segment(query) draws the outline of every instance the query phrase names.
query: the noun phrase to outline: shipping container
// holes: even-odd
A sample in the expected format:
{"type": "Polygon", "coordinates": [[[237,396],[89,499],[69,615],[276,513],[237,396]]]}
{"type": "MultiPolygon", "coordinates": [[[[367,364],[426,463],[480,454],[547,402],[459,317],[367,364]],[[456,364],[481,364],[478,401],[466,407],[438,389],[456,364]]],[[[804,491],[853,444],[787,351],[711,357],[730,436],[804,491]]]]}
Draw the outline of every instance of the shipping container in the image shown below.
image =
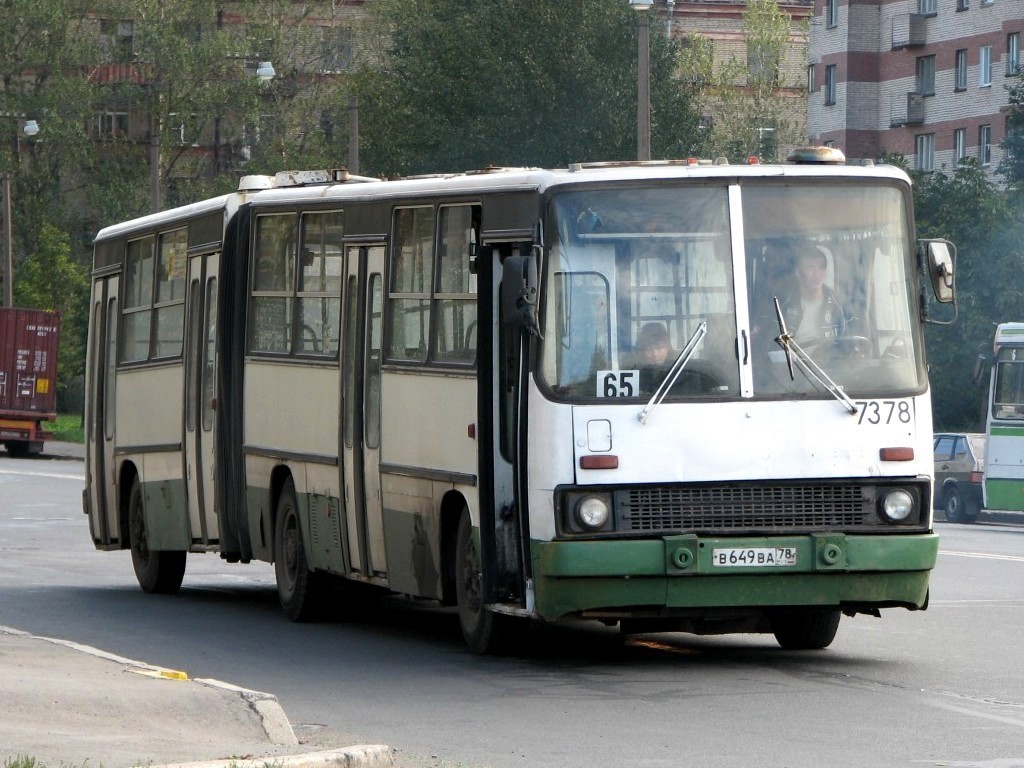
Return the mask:
{"type": "Polygon", "coordinates": [[[60,317],[57,312],[32,309],[0,308],[0,439],[10,455],[21,456],[41,452],[44,442],[52,437],[51,433],[44,431],[41,424],[46,421],[54,421],[56,417],[56,385],[58,341],[60,317]]]}

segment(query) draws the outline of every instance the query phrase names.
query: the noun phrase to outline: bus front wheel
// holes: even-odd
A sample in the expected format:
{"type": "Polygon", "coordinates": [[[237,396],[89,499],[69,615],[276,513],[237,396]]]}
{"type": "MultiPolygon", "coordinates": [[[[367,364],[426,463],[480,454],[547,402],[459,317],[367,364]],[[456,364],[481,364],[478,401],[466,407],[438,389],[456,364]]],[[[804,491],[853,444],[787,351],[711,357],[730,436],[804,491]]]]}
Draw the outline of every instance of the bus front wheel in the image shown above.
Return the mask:
{"type": "Polygon", "coordinates": [[[289,478],[282,489],[277,505],[274,544],[274,560],[275,576],[280,605],[290,620],[299,622],[314,619],[319,607],[320,595],[320,582],[319,575],[310,570],[305,552],[293,480],[289,478]]]}
{"type": "Polygon", "coordinates": [[[146,525],[140,481],[136,477],[132,484],[129,497],[129,539],[133,568],[140,586],[146,593],[165,594],[173,594],[179,592],[186,566],[186,551],[153,550],[149,549],[149,536],[146,525]]]}
{"type": "Polygon", "coordinates": [[[473,536],[471,519],[468,510],[464,510],[459,523],[456,544],[456,594],[461,630],[466,643],[476,654],[499,654],[507,651],[523,620],[491,611],[485,605],[482,588],[481,562],[477,543],[473,536]]]}
{"type": "Polygon", "coordinates": [[[785,650],[817,650],[827,648],[835,637],[841,617],[840,610],[805,609],[780,610],[771,616],[771,629],[779,645],[785,650]]]}

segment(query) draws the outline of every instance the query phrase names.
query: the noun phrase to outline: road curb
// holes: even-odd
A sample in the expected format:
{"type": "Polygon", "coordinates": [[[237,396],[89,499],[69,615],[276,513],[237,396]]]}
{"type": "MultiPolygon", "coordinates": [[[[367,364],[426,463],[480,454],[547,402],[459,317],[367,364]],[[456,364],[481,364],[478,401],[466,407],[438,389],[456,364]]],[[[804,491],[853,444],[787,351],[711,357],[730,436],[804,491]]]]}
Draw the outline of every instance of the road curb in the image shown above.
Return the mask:
{"type": "MultiPolygon", "coordinates": [[[[131,671],[146,673],[171,681],[191,682],[237,694],[259,717],[266,736],[273,744],[283,746],[298,746],[299,742],[283,709],[274,695],[245,688],[213,679],[200,678],[192,679],[184,672],[156,666],[110,653],[93,647],[62,639],[39,636],[10,627],[0,625],[0,633],[49,642],[69,649],[123,665],[131,671]]],[[[356,765],[356,763],[336,763],[336,765],[356,765]]],[[[235,765],[241,765],[241,761],[235,761],[235,765]]]]}
{"type": "Polygon", "coordinates": [[[309,753],[298,755],[247,759],[227,758],[219,760],[200,762],[169,764],[161,766],[145,766],[145,768],[266,768],[270,765],[274,768],[390,768],[395,764],[391,747],[384,745],[360,745],[341,749],[309,753]]]}
{"type": "Polygon", "coordinates": [[[238,694],[260,718],[264,731],[273,744],[288,746],[297,746],[299,742],[283,709],[274,695],[243,688],[219,680],[203,678],[195,678],[194,682],[200,684],[238,694]]]}

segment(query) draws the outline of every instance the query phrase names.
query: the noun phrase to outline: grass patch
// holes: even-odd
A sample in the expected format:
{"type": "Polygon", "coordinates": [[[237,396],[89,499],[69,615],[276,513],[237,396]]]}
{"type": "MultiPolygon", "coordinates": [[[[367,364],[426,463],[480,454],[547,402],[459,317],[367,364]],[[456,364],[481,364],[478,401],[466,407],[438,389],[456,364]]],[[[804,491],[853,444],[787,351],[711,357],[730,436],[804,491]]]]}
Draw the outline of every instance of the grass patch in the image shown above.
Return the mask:
{"type": "Polygon", "coordinates": [[[76,443],[84,443],[84,428],[82,422],[82,418],[80,414],[60,414],[55,422],[45,424],[44,427],[47,431],[53,434],[53,439],[58,441],[76,443]]]}

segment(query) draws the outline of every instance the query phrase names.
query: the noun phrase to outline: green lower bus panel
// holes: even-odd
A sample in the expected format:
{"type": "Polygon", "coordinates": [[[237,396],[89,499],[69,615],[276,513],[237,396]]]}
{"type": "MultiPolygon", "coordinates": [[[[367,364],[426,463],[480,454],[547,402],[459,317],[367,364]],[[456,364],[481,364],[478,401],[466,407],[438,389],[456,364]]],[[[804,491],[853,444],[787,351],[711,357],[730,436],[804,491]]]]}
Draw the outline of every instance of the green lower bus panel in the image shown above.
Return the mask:
{"type": "Polygon", "coordinates": [[[986,479],[985,483],[986,501],[986,508],[995,510],[1024,511],[1024,480],[1018,479],[986,479]]]}
{"type": "Polygon", "coordinates": [[[678,610],[732,607],[811,606],[856,605],[860,607],[887,606],[924,607],[927,600],[929,575],[937,560],[938,538],[935,534],[877,536],[825,535],[746,538],[703,538],[692,535],[667,537],[658,540],[533,542],[537,614],[551,621],[567,614],[655,609],[678,610]]]}

